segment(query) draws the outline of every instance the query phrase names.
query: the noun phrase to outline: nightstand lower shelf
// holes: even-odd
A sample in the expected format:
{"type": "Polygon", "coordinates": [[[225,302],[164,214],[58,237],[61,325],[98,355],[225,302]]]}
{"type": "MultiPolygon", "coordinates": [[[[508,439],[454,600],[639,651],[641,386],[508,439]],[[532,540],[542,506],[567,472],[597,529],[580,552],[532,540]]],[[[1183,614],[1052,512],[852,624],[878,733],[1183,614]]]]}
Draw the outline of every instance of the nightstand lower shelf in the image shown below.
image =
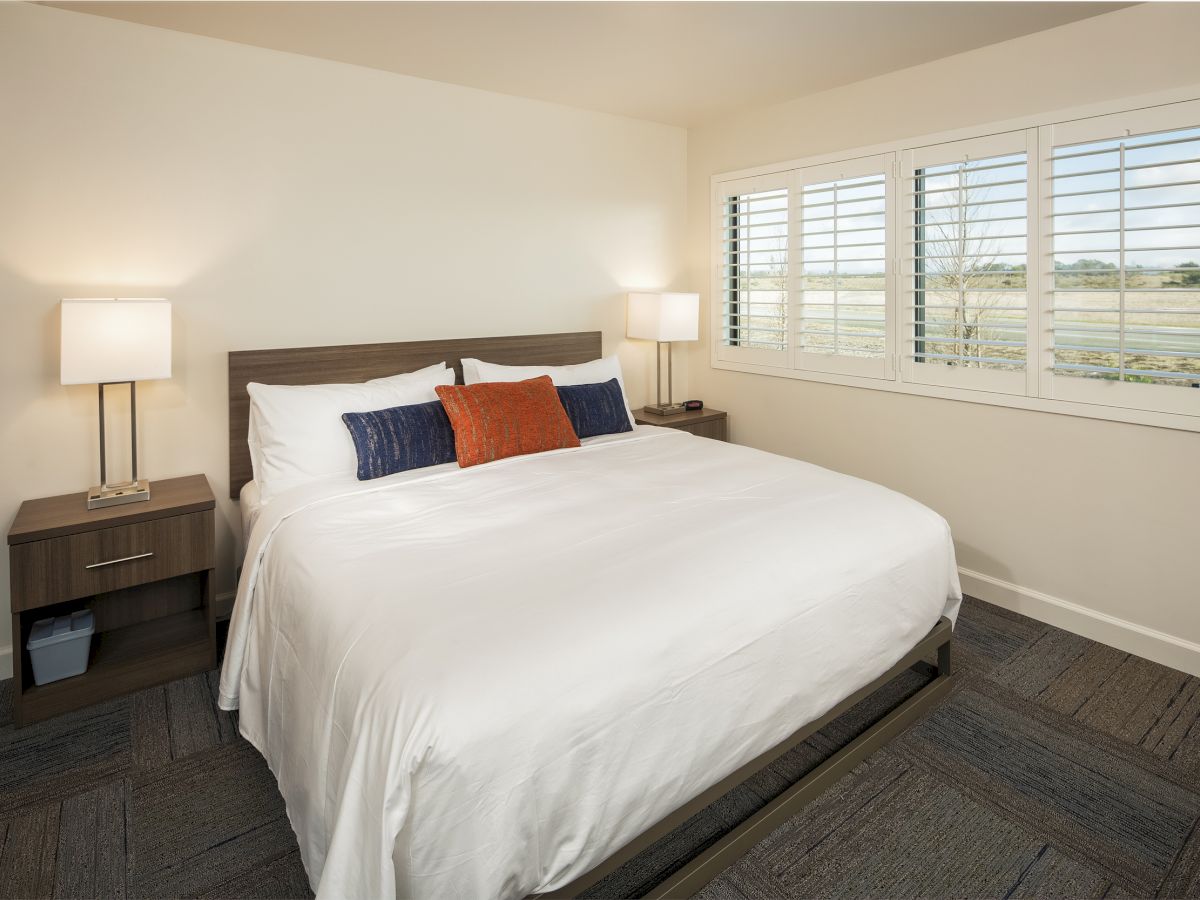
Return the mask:
{"type": "Polygon", "coordinates": [[[34,722],[154,684],[163,683],[210,669],[214,664],[207,611],[201,608],[187,611],[98,633],[93,636],[88,670],[83,674],[40,686],[29,685],[21,694],[21,716],[24,723],[34,722]]]}

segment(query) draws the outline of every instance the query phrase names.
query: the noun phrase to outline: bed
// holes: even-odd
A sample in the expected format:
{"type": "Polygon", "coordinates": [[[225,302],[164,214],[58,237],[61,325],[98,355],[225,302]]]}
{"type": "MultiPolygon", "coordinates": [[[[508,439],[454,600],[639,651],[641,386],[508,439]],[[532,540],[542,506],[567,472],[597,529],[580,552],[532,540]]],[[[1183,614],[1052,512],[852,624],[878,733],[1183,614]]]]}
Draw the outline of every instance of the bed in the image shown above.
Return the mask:
{"type": "MultiPolygon", "coordinates": [[[[263,754],[279,782],[313,888],[320,897],[510,897],[576,894],[862,697],[929,655],[938,659],[938,676],[852,743],[657,888],[662,897],[693,893],[758,838],[942,697],[949,686],[950,629],[960,596],[948,525],[929,509],[885,488],[789,459],[668,429],[641,426],[629,433],[587,439],[582,446],[461,469],[452,463],[365,482],[338,479],[288,491],[258,509],[251,526],[222,675],[220,704],[240,711],[240,731],[263,754]]],[[[598,333],[230,354],[231,495],[248,481],[241,395],[250,379],[295,384],[362,379],[470,356],[529,364],[581,362],[599,356],[598,333]]]]}

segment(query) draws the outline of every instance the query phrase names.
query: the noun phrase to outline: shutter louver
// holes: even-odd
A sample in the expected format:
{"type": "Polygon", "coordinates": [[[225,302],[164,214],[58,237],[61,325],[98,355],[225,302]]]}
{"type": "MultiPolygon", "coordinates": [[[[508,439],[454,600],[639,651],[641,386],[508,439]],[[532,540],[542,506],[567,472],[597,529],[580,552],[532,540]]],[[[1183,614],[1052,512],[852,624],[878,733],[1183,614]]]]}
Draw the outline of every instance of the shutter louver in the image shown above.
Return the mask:
{"type": "Polygon", "coordinates": [[[722,297],[719,331],[722,345],[752,350],[787,351],[789,288],[788,189],[779,188],[738,193],[725,197],[721,205],[720,238],[720,286],[722,297]]]}
{"type": "Polygon", "coordinates": [[[1129,383],[1200,387],[1200,127],[1054,147],[1050,162],[1051,242],[1050,292],[1053,326],[1053,369],[1055,376],[1129,383]]]}
{"type": "Polygon", "coordinates": [[[881,358],[886,353],[885,293],[886,237],[885,178],[882,174],[803,186],[801,197],[802,271],[800,297],[799,347],[803,352],[881,358]]]}
{"type": "Polygon", "coordinates": [[[1027,392],[1029,297],[1028,259],[1030,186],[1026,132],[1016,132],[989,138],[923,148],[906,154],[905,255],[903,272],[905,376],[907,380],[1010,393],[1027,392]]]}
{"type": "Polygon", "coordinates": [[[1200,431],[1200,98],[1099,114],[1084,109],[1055,123],[1032,118],[1027,128],[1001,123],[964,138],[964,132],[831,154],[713,178],[715,213],[711,306],[713,367],[914,394],[1200,431]]]}
{"type": "Polygon", "coordinates": [[[890,219],[894,194],[893,156],[877,156],[798,170],[794,212],[795,229],[799,236],[795,340],[797,367],[819,371],[883,378],[891,377],[891,285],[892,231],[890,219]]]}

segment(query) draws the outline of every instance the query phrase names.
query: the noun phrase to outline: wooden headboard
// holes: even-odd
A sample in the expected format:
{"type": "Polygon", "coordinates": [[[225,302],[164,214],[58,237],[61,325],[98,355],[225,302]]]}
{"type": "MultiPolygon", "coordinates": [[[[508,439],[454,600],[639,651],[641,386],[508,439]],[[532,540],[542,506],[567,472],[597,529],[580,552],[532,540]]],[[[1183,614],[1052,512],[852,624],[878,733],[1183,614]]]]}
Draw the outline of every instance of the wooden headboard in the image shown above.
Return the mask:
{"type": "Polygon", "coordinates": [[[237,499],[242,488],[253,476],[247,440],[250,402],[246,387],[250,382],[290,385],[358,382],[415,370],[444,361],[455,369],[457,383],[462,383],[461,358],[476,358],[504,365],[565,365],[589,361],[601,357],[601,332],[570,333],[298,348],[228,352],[230,498],[237,499]]]}

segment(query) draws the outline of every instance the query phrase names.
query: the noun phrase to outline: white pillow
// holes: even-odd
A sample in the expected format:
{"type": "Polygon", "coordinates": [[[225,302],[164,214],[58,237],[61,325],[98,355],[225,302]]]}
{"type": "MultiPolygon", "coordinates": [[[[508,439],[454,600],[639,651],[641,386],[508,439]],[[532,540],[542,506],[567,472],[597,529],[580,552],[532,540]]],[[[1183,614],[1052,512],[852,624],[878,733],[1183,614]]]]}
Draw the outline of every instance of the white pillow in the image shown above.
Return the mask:
{"type": "Polygon", "coordinates": [[[581,364],[557,366],[514,366],[495,364],[471,358],[461,359],[464,376],[464,383],[468,385],[484,382],[515,382],[548,375],[555,386],[566,386],[603,383],[615,377],[618,381],[626,409],[629,414],[631,426],[636,426],[624,386],[620,364],[616,354],[581,364]]]}
{"type": "Polygon", "coordinates": [[[397,406],[437,401],[434,386],[454,384],[454,372],[443,363],[410,373],[405,373],[356,384],[338,384],[297,386],[250,383],[247,388],[251,401],[248,435],[254,479],[258,484],[264,503],[286,490],[306,482],[356,474],[357,458],[352,438],[341,418],[343,412],[365,412],[397,406]]]}

